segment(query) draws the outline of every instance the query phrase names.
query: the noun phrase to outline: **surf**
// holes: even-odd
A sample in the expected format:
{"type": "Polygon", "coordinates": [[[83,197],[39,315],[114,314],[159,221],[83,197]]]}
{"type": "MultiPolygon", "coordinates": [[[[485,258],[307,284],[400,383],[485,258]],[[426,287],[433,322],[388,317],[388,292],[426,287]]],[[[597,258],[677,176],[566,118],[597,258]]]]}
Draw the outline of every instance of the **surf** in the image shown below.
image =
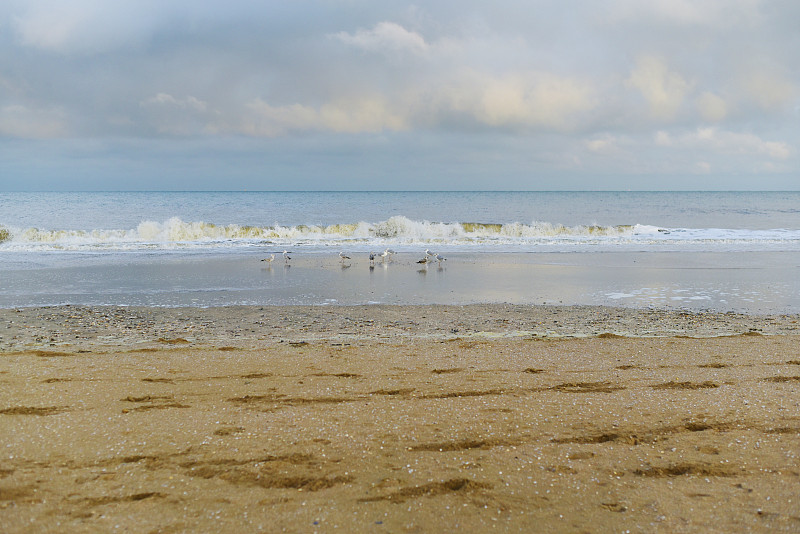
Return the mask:
{"type": "Polygon", "coordinates": [[[800,246],[800,230],[775,229],[763,230],[700,228],[672,228],[638,223],[605,226],[593,224],[571,226],[539,221],[529,223],[457,222],[440,222],[412,219],[399,214],[382,221],[339,222],[327,225],[304,224],[290,225],[215,224],[203,221],[185,221],[175,216],[161,222],[146,220],[129,229],[50,229],[33,227],[19,228],[0,224],[0,250],[30,251],[133,250],[167,250],[259,247],[264,246],[328,248],[345,244],[359,248],[445,246],[453,249],[483,247],[510,247],[514,249],[537,247],[613,246],[626,245],[655,246],[708,246],[716,244],[739,245],[784,245],[790,248],[800,246]]]}

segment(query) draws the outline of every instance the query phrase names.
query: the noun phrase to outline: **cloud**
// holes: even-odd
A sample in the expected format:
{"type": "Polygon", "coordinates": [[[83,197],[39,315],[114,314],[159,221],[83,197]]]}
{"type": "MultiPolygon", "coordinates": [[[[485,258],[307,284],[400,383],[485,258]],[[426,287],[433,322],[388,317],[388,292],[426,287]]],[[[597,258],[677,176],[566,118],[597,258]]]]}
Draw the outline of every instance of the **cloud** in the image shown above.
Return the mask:
{"type": "Polygon", "coordinates": [[[511,75],[499,77],[476,73],[464,80],[460,87],[456,86],[452,91],[456,98],[449,98],[448,90],[443,91],[442,98],[453,110],[472,116],[481,124],[491,127],[541,127],[562,130],[569,129],[578,114],[593,107],[591,90],[585,85],[569,78],[564,78],[548,73],[533,73],[525,75],[511,75]]]}
{"type": "Polygon", "coordinates": [[[684,99],[692,86],[677,73],[669,70],[664,60],[653,56],[641,56],[638,60],[635,68],[625,82],[625,86],[637,89],[648,103],[651,116],[657,119],[669,120],[674,118],[683,103],[684,99]]]}
{"type": "Polygon", "coordinates": [[[591,91],[583,84],[549,74],[497,77],[484,73],[471,73],[442,84],[417,85],[400,88],[389,98],[376,94],[333,99],[319,106],[312,106],[300,103],[274,105],[259,97],[247,104],[242,119],[234,120],[227,126],[232,130],[249,135],[274,137],[310,131],[349,133],[371,133],[415,129],[438,130],[450,128],[451,123],[471,124],[470,129],[497,130],[539,129],[543,130],[566,131],[573,127],[577,116],[594,105],[591,91]]]}
{"type": "Polygon", "coordinates": [[[622,140],[618,137],[607,133],[597,137],[596,137],[585,142],[586,147],[590,152],[609,155],[617,154],[621,153],[621,146],[622,140]]]}
{"type": "Polygon", "coordinates": [[[157,106],[176,107],[182,109],[189,109],[202,112],[206,112],[208,104],[192,96],[188,96],[183,99],[178,99],[166,93],[159,93],[152,97],[151,97],[140,103],[141,106],[146,107],[157,106]]]}
{"type": "Polygon", "coordinates": [[[68,134],[68,130],[64,111],[57,109],[35,109],[20,105],[11,105],[0,108],[0,136],[33,139],[44,139],[62,137],[68,134]]]}
{"type": "Polygon", "coordinates": [[[359,133],[403,130],[407,126],[404,117],[392,111],[381,98],[365,98],[354,100],[329,103],[317,108],[305,105],[297,104],[274,106],[260,99],[256,99],[247,105],[248,112],[243,119],[226,128],[233,128],[236,132],[259,137],[275,137],[291,133],[314,131],[322,131],[342,133],[359,133]]]}
{"type": "Polygon", "coordinates": [[[673,142],[672,136],[666,131],[661,130],[657,131],[654,137],[654,141],[657,146],[662,146],[667,147],[672,146],[673,142]]]}
{"type": "Polygon", "coordinates": [[[797,86],[789,81],[783,76],[777,73],[767,71],[763,69],[758,69],[747,73],[742,83],[750,99],[755,102],[764,110],[773,111],[784,108],[800,95],[800,91],[797,86]]]}
{"type": "Polygon", "coordinates": [[[360,29],[353,33],[341,32],[331,35],[335,38],[349,45],[371,52],[399,52],[406,51],[418,54],[423,54],[430,48],[420,34],[407,30],[402,26],[393,22],[380,22],[371,29],[360,29]]]}
{"type": "Polygon", "coordinates": [[[705,0],[701,2],[694,0],[651,0],[644,2],[637,0],[617,0],[604,7],[610,11],[609,17],[615,19],[631,19],[641,24],[644,19],[651,19],[670,24],[688,26],[723,27],[733,25],[754,24],[762,18],[762,12],[763,0],[705,0]]]}
{"type": "Polygon", "coordinates": [[[108,2],[104,0],[74,0],[67,2],[59,0],[31,0],[13,17],[14,25],[19,41],[26,46],[63,54],[89,54],[112,50],[120,46],[139,43],[150,36],[157,26],[161,13],[157,3],[147,0],[137,2],[123,1],[108,2]]]}
{"type": "Polygon", "coordinates": [[[706,91],[697,98],[696,104],[701,117],[705,120],[711,122],[718,122],[724,119],[728,113],[728,107],[725,101],[717,95],[709,91],[706,91]]]}
{"type": "Polygon", "coordinates": [[[215,111],[209,109],[209,104],[193,96],[187,96],[183,98],[178,98],[166,93],[159,93],[154,96],[146,99],[139,104],[145,113],[145,119],[151,125],[155,127],[156,131],[162,134],[179,135],[183,136],[210,132],[214,130],[212,123],[219,114],[215,111]]]}
{"type": "Polygon", "coordinates": [[[687,150],[696,150],[731,155],[756,155],[765,156],[775,160],[785,160],[791,157],[793,152],[788,143],[779,141],[766,141],[754,134],[748,133],[740,133],[722,130],[714,127],[703,127],[691,132],[675,136],[661,130],[656,134],[655,142],[658,146],[675,148],[687,150]]]}
{"type": "Polygon", "coordinates": [[[536,3],[536,9],[521,9],[519,1],[486,2],[437,0],[420,4],[329,1],[285,2],[158,0],[4,0],[0,11],[0,136],[34,138],[93,139],[92,147],[110,138],[167,147],[185,143],[247,145],[255,161],[266,157],[259,147],[280,146],[299,155],[311,145],[349,153],[363,153],[364,142],[374,142],[386,160],[407,161],[397,139],[426,139],[412,145],[422,153],[434,145],[450,156],[475,151],[478,162],[518,161],[519,169],[579,169],[588,175],[597,168],[607,173],[725,172],[770,167],[784,173],[797,172],[798,118],[800,99],[800,49],[796,27],[800,3],[781,0],[621,0],[536,3]]]}
{"type": "Polygon", "coordinates": [[[709,174],[712,170],[712,166],[709,162],[705,161],[699,161],[695,163],[694,172],[698,174],[709,174]]]}

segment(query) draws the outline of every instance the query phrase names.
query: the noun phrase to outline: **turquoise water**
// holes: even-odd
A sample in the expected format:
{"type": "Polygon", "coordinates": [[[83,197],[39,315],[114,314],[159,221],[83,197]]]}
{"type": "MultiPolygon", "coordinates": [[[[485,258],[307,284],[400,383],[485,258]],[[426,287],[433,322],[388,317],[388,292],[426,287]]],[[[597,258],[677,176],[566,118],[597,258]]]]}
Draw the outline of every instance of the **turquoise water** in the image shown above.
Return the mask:
{"type": "Polygon", "coordinates": [[[800,192],[376,192],[332,193],[206,192],[128,193],[0,193],[0,307],[64,304],[104,304],[176,306],[307,304],[516,302],[680,307],[761,312],[800,312],[800,192]],[[393,262],[370,269],[369,251],[396,250],[393,262]],[[425,267],[416,263],[428,248],[444,255],[448,260],[425,267]],[[340,265],[337,253],[345,249],[354,260],[340,265]],[[294,257],[287,267],[282,260],[281,251],[290,250],[294,257]],[[259,260],[274,253],[279,258],[270,265],[259,260]]]}

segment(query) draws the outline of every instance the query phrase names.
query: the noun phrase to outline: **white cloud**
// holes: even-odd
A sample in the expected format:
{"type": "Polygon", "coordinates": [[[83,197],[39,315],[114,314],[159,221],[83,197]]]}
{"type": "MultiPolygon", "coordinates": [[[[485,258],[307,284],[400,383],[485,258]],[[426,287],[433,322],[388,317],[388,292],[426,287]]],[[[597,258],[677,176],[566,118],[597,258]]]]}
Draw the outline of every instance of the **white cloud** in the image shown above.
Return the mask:
{"type": "Polygon", "coordinates": [[[515,76],[486,80],[481,100],[474,112],[480,121],[491,126],[523,125],[534,126],[540,125],[562,129],[567,128],[574,115],[591,107],[587,89],[572,80],[549,75],[531,77],[515,76]]]}
{"type": "MultiPolygon", "coordinates": [[[[318,106],[296,103],[285,105],[274,105],[263,99],[255,99],[247,104],[241,119],[229,119],[225,128],[250,135],[277,137],[299,132],[316,131],[351,133],[372,133],[386,131],[402,131],[415,128],[436,130],[454,121],[479,126],[483,129],[523,129],[528,128],[561,131],[571,130],[582,112],[592,108],[594,104],[593,95],[589,87],[575,80],[561,78],[550,74],[498,77],[483,73],[470,73],[439,85],[431,82],[398,88],[393,92],[382,95],[338,97],[318,106]]],[[[172,102],[168,95],[160,95],[154,99],[160,103],[172,102]]]]}
{"type": "Polygon", "coordinates": [[[586,141],[586,148],[592,152],[600,154],[612,154],[620,152],[620,140],[618,137],[608,134],[601,135],[602,136],[586,141]]]}
{"type": "Polygon", "coordinates": [[[632,19],[641,23],[643,18],[649,18],[681,25],[706,26],[722,26],[752,24],[761,19],[761,10],[764,0],[649,0],[645,2],[638,0],[617,0],[605,6],[610,12],[609,18],[616,19],[632,19]]]}
{"type": "Polygon", "coordinates": [[[332,131],[349,133],[391,131],[400,131],[408,128],[407,118],[403,114],[392,108],[388,102],[380,97],[373,97],[335,102],[323,106],[320,110],[320,116],[324,125],[332,131]]]}
{"type": "MultiPolygon", "coordinates": [[[[124,135],[145,139],[160,134],[201,137],[212,134],[224,142],[261,143],[235,136],[285,137],[264,145],[307,148],[308,144],[295,138],[311,132],[317,142],[350,148],[370,136],[336,135],[388,133],[374,139],[433,139],[444,147],[455,139],[494,144],[493,154],[539,161],[543,170],[580,156],[585,172],[597,168],[625,172],[700,172],[707,168],[714,173],[765,166],[796,174],[800,85],[795,25],[800,3],[781,0],[610,0],[601,4],[583,0],[574,5],[540,1],[535,9],[519,9],[519,2],[479,3],[426,2],[413,7],[407,3],[277,2],[255,3],[245,0],[227,0],[224,4],[181,0],[5,0],[0,3],[0,27],[6,47],[0,55],[0,135],[39,137],[79,135],[101,139],[124,135]]],[[[387,157],[403,157],[399,144],[386,152],[387,157]]]]}
{"type": "Polygon", "coordinates": [[[695,172],[698,174],[708,174],[712,171],[712,166],[709,162],[705,161],[698,161],[695,165],[695,172]]]}
{"type": "Polygon", "coordinates": [[[215,111],[210,109],[208,103],[193,96],[188,96],[184,98],[178,98],[166,93],[159,93],[141,102],[140,106],[145,112],[147,122],[155,127],[157,131],[163,134],[178,135],[188,135],[213,132],[214,128],[213,123],[219,114],[215,111]]]}
{"type": "Polygon", "coordinates": [[[405,118],[389,109],[386,102],[379,98],[366,98],[362,99],[328,103],[317,108],[299,104],[273,106],[259,98],[248,104],[246,117],[231,127],[241,133],[254,136],[275,137],[295,132],[314,131],[324,131],[346,133],[379,132],[384,130],[395,131],[404,130],[407,126],[405,118]]]}
{"type": "Polygon", "coordinates": [[[739,133],[723,130],[713,127],[705,127],[677,136],[671,136],[662,131],[657,134],[656,143],[661,146],[693,150],[698,150],[730,155],[735,154],[765,156],[775,160],[787,160],[793,153],[788,143],[777,141],[766,141],[756,135],[749,133],[739,133]]]}
{"type": "Polygon", "coordinates": [[[642,56],[638,59],[636,67],[625,82],[626,86],[638,89],[649,105],[650,114],[655,118],[666,120],[673,119],[681,106],[691,86],[680,74],[669,70],[664,60],[651,56],[642,56]]]}
{"type": "Polygon", "coordinates": [[[0,108],[0,136],[20,138],[37,139],[55,138],[65,136],[68,131],[64,112],[57,109],[34,109],[21,105],[11,105],[0,108]]]}
{"type": "Polygon", "coordinates": [[[662,130],[663,131],[656,132],[654,141],[657,146],[672,146],[672,138],[668,132],[662,130]]]}
{"type": "Polygon", "coordinates": [[[748,72],[745,76],[742,82],[749,97],[759,105],[762,109],[773,111],[785,107],[797,98],[800,93],[797,86],[790,82],[782,75],[765,71],[760,69],[753,72],[748,72]]]}
{"type": "Polygon", "coordinates": [[[705,120],[711,122],[718,122],[724,119],[728,113],[728,108],[726,102],[720,97],[712,92],[706,91],[698,97],[696,103],[701,117],[705,120]]]}
{"type": "Polygon", "coordinates": [[[453,119],[464,120],[493,129],[539,129],[565,131],[573,129],[580,120],[580,114],[595,107],[595,96],[590,85],[577,80],[544,73],[511,74],[498,76],[482,72],[469,72],[444,83],[417,91],[414,98],[415,108],[421,110],[420,123],[435,127],[437,123],[449,122],[453,119]]]}
{"type": "Polygon", "coordinates": [[[147,99],[140,103],[141,107],[158,106],[170,106],[185,109],[189,109],[202,112],[206,111],[208,107],[207,103],[200,100],[192,96],[188,96],[183,99],[178,99],[167,93],[159,93],[156,95],[147,99]]]}
{"type": "Polygon", "coordinates": [[[295,131],[312,130],[320,127],[318,110],[311,107],[298,104],[279,106],[272,106],[262,100],[258,99],[246,107],[253,113],[243,121],[242,131],[249,135],[258,136],[273,137],[295,131]]]}
{"type": "Polygon", "coordinates": [[[424,53],[428,50],[429,46],[420,34],[407,30],[400,25],[392,22],[380,22],[370,30],[360,29],[352,34],[345,32],[339,32],[332,36],[345,43],[370,52],[382,52],[389,51],[393,52],[404,51],[420,54],[424,53]]]}

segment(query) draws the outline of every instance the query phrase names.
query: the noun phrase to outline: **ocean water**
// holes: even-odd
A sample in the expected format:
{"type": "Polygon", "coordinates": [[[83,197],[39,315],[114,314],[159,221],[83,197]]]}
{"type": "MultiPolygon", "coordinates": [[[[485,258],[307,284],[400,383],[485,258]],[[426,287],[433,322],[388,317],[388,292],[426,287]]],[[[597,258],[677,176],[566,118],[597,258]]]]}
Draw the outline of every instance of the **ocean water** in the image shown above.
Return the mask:
{"type": "Polygon", "coordinates": [[[602,304],[744,311],[756,313],[800,313],[800,192],[156,192],[92,193],[0,193],[0,307],[78,304],[189,306],[308,304],[326,305],[375,303],[406,304],[489,302],[602,304]],[[390,248],[397,252],[389,262],[370,263],[367,254],[390,248]],[[428,266],[417,263],[430,248],[448,259],[428,266]],[[353,259],[340,263],[338,251],[346,251],[353,259]],[[287,265],[280,252],[289,250],[294,258],[287,265]],[[278,257],[272,263],[259,261],[273,253],[278,257]]]}

